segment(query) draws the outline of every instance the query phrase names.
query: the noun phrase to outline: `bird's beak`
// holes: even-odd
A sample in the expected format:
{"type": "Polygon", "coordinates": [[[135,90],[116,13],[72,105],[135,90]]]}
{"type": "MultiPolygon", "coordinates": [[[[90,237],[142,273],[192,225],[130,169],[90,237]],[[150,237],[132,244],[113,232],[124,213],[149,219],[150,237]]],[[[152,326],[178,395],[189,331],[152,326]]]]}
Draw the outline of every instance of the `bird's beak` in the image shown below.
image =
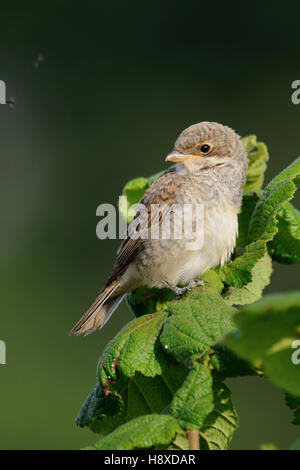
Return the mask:
{"type": "Polygon", "coordinates": [[[179,163],[184,161],[188,159],[194,158],[201,157],[200,155],[187,154],[183,154],[179,152],[174,151],[167,155],[166,159],[164,160],[167,162],[174,162],[179,163]]]}

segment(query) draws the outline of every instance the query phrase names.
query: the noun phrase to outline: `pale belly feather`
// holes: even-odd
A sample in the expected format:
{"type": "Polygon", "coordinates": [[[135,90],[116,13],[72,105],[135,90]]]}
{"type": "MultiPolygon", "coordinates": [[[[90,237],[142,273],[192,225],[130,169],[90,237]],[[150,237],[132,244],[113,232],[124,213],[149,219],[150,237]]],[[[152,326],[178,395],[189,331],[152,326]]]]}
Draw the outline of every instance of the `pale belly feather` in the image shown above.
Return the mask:
{"type": "Polygon", "coordinates": [[[190,280],[198,278],[207,270],[222,264],[230,259],[230,256],[234,248],[238,229],[237,216],[237,210],[231,206],[225,209],[208,208],[205,213],[203,240],[200,236],[199,248],[191,250],[187,249],[186,240],[152,240],[145,243],[142,255],[142,259],[137,258],[128,268],[120,284],[120,288],[127,290],[135,288],[141,285],[146,285],[150,287],[165,287],[167,281],[174,285],[184,285],[188,284],[190,280]]]}

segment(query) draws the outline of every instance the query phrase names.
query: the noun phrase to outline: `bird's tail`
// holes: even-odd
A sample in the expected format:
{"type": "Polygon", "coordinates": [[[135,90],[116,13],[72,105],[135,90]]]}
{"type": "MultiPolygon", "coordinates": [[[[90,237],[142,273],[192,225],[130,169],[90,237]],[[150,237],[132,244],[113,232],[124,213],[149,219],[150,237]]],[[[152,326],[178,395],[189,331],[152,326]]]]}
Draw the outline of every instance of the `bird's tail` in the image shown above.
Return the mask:
{"type": "Polygon", "coordinates": [[[99,328],[102,328],[109,319],[122,300],[125,295],[113,295],[118,286],[118,281],[116,280],[103,289],[97,298],[91,306],[78,322],[75,325],[70,332],[70,334],[80,335],[81,334],[87,335],[99,328]]]}

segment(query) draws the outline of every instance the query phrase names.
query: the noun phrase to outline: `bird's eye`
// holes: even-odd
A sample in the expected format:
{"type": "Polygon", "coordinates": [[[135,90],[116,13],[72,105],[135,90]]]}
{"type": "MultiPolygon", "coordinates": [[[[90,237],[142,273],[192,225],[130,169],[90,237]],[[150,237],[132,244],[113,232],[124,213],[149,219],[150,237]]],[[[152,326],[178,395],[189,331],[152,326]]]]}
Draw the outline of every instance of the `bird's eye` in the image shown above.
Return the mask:
{"type": "Polygon", "coordinates": [[[206,154],[211,150],[211,146],[207,144],[203,144],[200,148],[201,153],[206,154]]]}

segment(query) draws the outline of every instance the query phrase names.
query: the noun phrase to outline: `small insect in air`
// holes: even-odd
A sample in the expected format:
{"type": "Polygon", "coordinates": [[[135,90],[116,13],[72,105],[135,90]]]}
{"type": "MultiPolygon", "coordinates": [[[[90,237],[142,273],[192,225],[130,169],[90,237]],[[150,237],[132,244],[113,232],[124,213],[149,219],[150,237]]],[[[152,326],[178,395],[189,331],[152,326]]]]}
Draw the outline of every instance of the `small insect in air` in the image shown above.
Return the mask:
{"type": "Polygon", "coordinates": [[[16,100],[12,97],[10,97],[10,98],[6,100],[6,104],[8,104],[10,108],[14,109],[12,108],[14,108],[16,104],[16,100]]]}
{"type": "Polygon", "coordinates": [[[42,61],[44,61],[44,58],[42,54],[39,54],[37,58],[36,58],[34,62],[34,66],[37,70],[38,69],[42,61]]]}

